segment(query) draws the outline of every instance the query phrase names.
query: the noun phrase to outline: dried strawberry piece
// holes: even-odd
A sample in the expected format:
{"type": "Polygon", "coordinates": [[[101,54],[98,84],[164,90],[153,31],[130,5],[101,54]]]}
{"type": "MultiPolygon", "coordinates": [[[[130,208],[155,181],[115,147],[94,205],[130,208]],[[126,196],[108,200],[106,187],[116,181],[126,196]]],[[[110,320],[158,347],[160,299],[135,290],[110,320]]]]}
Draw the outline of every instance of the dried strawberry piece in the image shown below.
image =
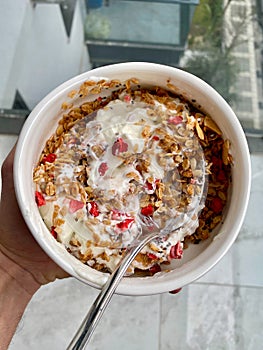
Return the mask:
{"type": "Polygon", "coordinates": [[[155,254],[151,253],[147,253],[148,258],[152,259],[153,260],[157,260],[158,258],[155,254]]]}
{"type": "Polygon", "coordinates": [[[43,157],[42,162],[44,165],[46,162],[53,163],[55,161],[57,156],[55,155],[57,154],[51,153],[43,157]]]}
{"type": "Polygon", "coordinates": [[[159,136],[155,135],[151,138],[155,141],[159,141],[160,140],[159,136]]]}
{"type": "Polygon", "coordinates": [[[182,123],[183,119],[183,117],[178,115],[174,116],[169,117],[168,122],[168,123],[172,124],[177,125],[181,123],[182,123]]]}
{"type": "Polygon", "coordinates": [[[145,185],[146,183],[146,187],[149,191],[153,190],[153,184],[147,181],[146,181],[145,185]]]}
{"type": "Polygon", "coordinates": [[[102,162],[99,167],[98,170],[100,176],[104,176],[107,170],[108,170],[108,166],[106,162],[102,162]]]}
{"type": "Polygon", "coordinates": [[[217,173],[222,169],[223,163],[222,159],[215,156],[212,156],[212,169],[214,173],[217,173]]]}
{"type": "Polygon", "coordinates": [[[222,158],[215,157],[217,156],[212,156],[212,161],[213,165],[221,168],[223,163],[221,159],[222,158]]]}
{"type": "Polygon", "coordinates": [[[35,200],[37,204],[38,207],[42,206],[46,204],[46,201],[42,193],[37,191],[35,193],[35,200]]]}
{"type": "Polygon", "coordinates": [[[52,236],[56,239],[57,239],[57,232],[55,230],[55,226],[52,226],[51,228],[51,232],[50,230],[52,236]]]}
{"type": "Polygon", "coordinates": [[[128,218],[123,221],[117,224],[116,223],[116,227],[120,229],[123,232],[129,229],[134,221],[134,218],[128,218]]]}
{"type": "Polygon", "coordinates": [[[169,256],[170,256],[171,259],[180,259],[182,258],[183,250],[179,241],[177,244],[171,247],[169,256]]]}
{"type": "Polygon", "coordinates": [[[154,211],[154,207],[153,206],[149,204],[148,206],[142,208],[141,210],[141,214],[145,216],[150,216],[152,215],[154,211]]]}
{"type": "Polygon", "coordinates": [[[112,220],[116,220],[120,219],[121,215],[121,213],[116,209],[112,209],[111,212],[111,218],[112,220]]]}
{"type": "Polygon", "coordinates": [[[224,171],[222,170],[220,170],[217,175],[218,176],[216,176],[218,181],[222,182],[226,181],[226,175],[224,171]]]}
{"type": "Polygon", "coordinates": [[[156,183],[157,185],[160,181],[161,180],[157,179],[153,182],[155,183],[151,183],[146,180],[145,184],[147,189],[147,190],[151,191],[156,189],[156,183]]]}
{"type": "Polygon", "coordinates": [[[212,199],[211,204],[211,208],[213,212],[217,214],[221,212],[222,212],[223,208],[223,204],[221,198],[217,197],[216,197],[212,199]]]}
{"type": "Polygon", "coordinates": [[[112,147],[112,154],[116,156],[118,156],[120,153],[125,152],[128,150],[128,145],[122,138],[118,138],[114,143],[112,147]]]}
{"type": "Polygon", "coordinates": [[[183,288],[179,288],[171,291],[168,292],[171,294],[175,294],[179,293],[182,289],[183,288]]]}
{"type": "Polygon", "coordinates": [[[87,206],[88,206],[88,210],[91,215],[95,217],[99,216],[100,212],[99,212],[97,203],[93,201],[89,202],[87,206]]]}
{"type": "Polygon", "coordinates": [[[156,264],[151,267],[149,269],[150,274],[153,275],[161,271],[161,268],[159,264],[156,264]]]}
{"type": "Polygon", "coordinates": [[[82,201],[75,200],[71,199],[69,203],[69,212],[72,213],[73,213],[82,208],[83,208],[84,204],[82,201]]]}
{"type": "Polygon", "coordinates": [[[131,102],[131,96],[129,95],[125,95],[124,97],[124,101],[127,103],[131,102]]]}

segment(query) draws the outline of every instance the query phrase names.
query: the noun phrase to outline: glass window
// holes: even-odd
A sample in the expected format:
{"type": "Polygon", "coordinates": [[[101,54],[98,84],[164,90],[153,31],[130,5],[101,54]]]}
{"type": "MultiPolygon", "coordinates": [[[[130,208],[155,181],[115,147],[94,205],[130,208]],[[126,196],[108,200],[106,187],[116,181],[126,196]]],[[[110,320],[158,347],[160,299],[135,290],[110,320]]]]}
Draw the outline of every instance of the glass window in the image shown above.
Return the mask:
{"type": "Polygon", "coordinates": [[[236,104],[236,109],[243,112],[251,112],[253,111],[252,104],[252,99],[250,97],[240,96],[236,104]]]}
{"type": "Polygon", "coordinates": [[[108,6],[103,6],[98,9],[91,9],[87,16],[85,26],[87,39],[104,39],[130,42],[153,43],[180,45],[180,4],[165,4],[156,2],[134,1],[110,1],[108,6]]]}
{"type": "Polygon", "coordinates": [[[248,72],[250,68],[249,62],[249,58],[243,57],[236,57],[235,59],[237,63],[238,70],[242,72],[248,72]]]}
{"type": "Polygon", "coordinates": [[[251,80],[249,76],[239,76],[235,85],[236,85],[236,90],[239,91],[251,91],[251,80]]]}
{"type": "Polygon", "coordinates": [[[246,4],[243,2],[245,1],[239,0],[240,4],[236,3],[231,4],[231,14],[233,17],[237,17],[239,18],[243,16],[246,12],[246,4]]]}
{"type": "Polygon", "coordinates": [[[239,44],[235,47],[235,52],[246,53],[248,53],[249,49],[248,51],[248,41],[242,40],[244,41],[239,42],[241,43],[239,44]]]}

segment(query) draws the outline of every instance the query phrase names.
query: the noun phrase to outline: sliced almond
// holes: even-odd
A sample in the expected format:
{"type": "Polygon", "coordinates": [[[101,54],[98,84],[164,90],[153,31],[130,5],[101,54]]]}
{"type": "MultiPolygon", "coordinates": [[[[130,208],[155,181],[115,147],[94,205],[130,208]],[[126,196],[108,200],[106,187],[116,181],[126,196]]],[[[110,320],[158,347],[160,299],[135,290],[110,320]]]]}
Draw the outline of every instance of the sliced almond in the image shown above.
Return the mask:
{"type": "Polygon", "coordinates": [[[222,159],[224,164],[227,165],[229,164],[229,152],[230,144],[229,140],[225,140],[222,148],[222,159]]]}
{"type": "Polygon", "coordinates": [[[222,133],[218,126],[217,125],[211,118],[206,116],[204,120],[204,126],[215,132],[219,135],[223,134],[222,133]]]}
{"type": "Polygon", "coordinates": [[[198,136],[201,140],[204,140],[204,135],[203,131],[200,126],[198,122],[199,121],[196,121],[195,126],[198,136]]]}

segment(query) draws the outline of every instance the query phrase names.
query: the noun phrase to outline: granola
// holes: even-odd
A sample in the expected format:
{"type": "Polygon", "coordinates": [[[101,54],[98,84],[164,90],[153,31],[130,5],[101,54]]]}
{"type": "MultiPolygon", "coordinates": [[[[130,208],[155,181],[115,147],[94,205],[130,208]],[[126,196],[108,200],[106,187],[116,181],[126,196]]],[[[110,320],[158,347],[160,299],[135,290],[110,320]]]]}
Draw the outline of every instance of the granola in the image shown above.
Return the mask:
{"type": "Polygon", "coordinates": [[[231,168],[232,158],[229,151],[230,141],[223,139],[221,131],[212,118],[198,110],[181,96],[176,95],[168,81],[166,90],[159,87],[151,88],[144,88],[139,85],[138,79],[134,78],[122,83],[117,80],[86,81],[79,90],[68,94],[74,100],[75,96],[83,98],[83,103],[76,107],[73,103],[63,103],[62,108],[65,112],[57,127],[55,134],[47,141],[38,163],[34,170],[33,179],[36,186],[36,201],[43,219],[53,236],[73,255],[84,263],[96,269],[111,272],[122,257],[127,248],[137,236],[149,216],[162,230],[169,218],[182,217],[183,227],[175,227],[169,235],[159,237],[144,248],[131,264],[128,273],[132,274],[138,269],[154,274],[173,259],[180,259],[189,242],[197,243],[209,237],[213,229],[221,222],[231,180],[231,168]],[[93,99],[86,101],[85,98],[95,95],[93,99]]]}

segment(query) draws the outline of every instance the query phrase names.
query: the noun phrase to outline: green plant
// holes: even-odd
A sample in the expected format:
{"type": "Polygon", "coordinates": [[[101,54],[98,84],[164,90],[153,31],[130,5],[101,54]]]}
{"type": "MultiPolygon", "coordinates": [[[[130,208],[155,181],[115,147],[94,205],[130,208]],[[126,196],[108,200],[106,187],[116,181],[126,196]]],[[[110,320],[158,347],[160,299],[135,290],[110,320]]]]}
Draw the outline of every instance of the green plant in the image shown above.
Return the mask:
{"type": "MultiPolygon", "coordinates": [[[[196,8],[189,36],[188,46],[190,50],[191,54],[185,58],[183,68],[188,71],[200,77],[212,86],[229,102],[234,102],[238,96],[233,92],[233,87],[237,79],[238,71],[233,52],[236,47],[244,41],[242,34],[249,20],[251,20],[252,14],[247,12],[247,6],[241,7],[243,10],[240,14],[240,20],[236,26],[227,19],[228,11],[233,0],[224,1],[222,0],[201,0],[200,5],[196,8]]],[[[245,0],[240,0],[240,4],[245,0]]]]}

